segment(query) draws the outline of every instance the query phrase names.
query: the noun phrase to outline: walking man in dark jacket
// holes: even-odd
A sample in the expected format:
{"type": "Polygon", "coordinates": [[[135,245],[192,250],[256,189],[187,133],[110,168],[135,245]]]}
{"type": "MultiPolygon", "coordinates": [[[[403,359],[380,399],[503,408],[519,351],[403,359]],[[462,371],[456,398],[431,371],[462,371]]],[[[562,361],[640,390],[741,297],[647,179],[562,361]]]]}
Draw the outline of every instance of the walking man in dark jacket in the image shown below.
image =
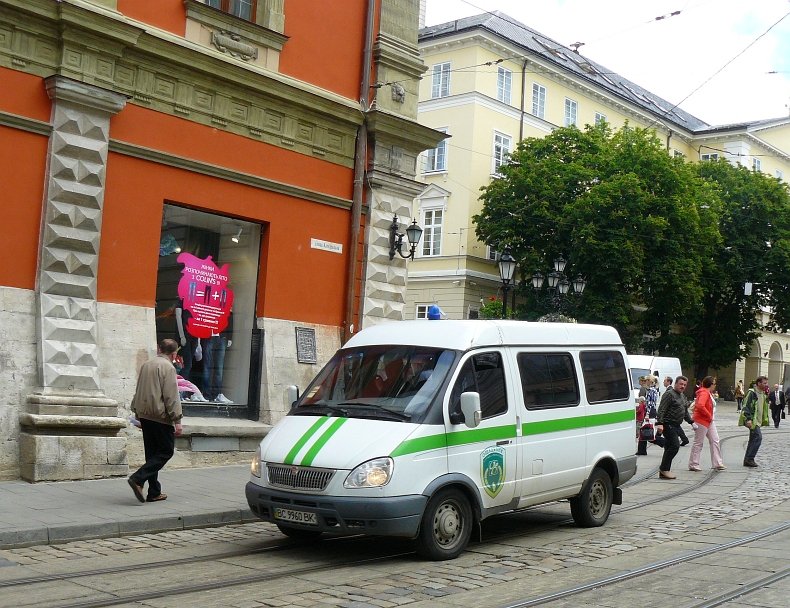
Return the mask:
{"type": "Polygon", "coordinates": [[[672,459],[677,455],[680,445],[679,432],[680,426],[685,419],[690,425],[692,422],[688,413],[688,400],[684,393],[687,386],[688,380],[685,376],[678,376],[672,388],[667,389],[661,399],[658,410],[656,431],[662,433],[665,439],[664,452],[659,469],[659,478],[664,479],[675,479],[676,475],[671,472],[672,459]]]}

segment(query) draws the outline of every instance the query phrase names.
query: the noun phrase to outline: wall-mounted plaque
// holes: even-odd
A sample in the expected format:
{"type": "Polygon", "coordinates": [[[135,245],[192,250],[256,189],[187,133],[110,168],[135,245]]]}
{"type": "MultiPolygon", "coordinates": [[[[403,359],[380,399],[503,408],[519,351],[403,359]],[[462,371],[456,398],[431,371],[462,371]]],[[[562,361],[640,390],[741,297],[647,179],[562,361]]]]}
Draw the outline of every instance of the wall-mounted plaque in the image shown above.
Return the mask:
{"type": "Polygon", "coordinates": [[[296,341],[297,359],[299,363],[304,363],[313,364],[317,363],[317,350],[316,345],[315,330],[311,328],[296,327],[296,341]]]}

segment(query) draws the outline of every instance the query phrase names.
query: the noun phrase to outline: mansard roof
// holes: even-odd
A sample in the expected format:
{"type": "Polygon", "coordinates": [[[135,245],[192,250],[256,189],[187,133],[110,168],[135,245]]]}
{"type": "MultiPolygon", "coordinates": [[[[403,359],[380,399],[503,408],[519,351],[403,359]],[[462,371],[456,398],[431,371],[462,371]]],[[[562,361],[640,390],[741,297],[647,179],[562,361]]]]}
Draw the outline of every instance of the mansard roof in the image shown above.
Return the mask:
{"type": "Polygon", "coordinates": [[[636,105],[665,121],[691,132],[711,129],[710,125],[671,103],[592,60],[521,23],[500,11],[495,11],[423,28],[419,31],[419,41],[423,43],[480,29],[487,31],[521,48],[526,52],[556,66],[561,71],[568,72],[605,90],[614,96],[636,105]]]}

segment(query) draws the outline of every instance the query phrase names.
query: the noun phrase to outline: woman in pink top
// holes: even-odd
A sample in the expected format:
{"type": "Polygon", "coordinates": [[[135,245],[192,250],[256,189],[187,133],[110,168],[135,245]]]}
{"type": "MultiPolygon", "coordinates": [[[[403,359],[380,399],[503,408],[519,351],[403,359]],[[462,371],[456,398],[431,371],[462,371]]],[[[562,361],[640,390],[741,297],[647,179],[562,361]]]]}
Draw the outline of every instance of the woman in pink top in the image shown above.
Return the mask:
{"type": "Polygon", "coordinates": [[[695,434],[690,454],[688,467],[690,471],[701,471],[699,464],[704,438],[707,436],[710,447],[712,467],[717,470],[722,470],[726,468],[723,463],[720,446],[720,442],[714,420],[714,402],[711,393],[717,383],[712,376],[706,376],[702,381],[701,385],[697,392],[692,417],[694,422],[695,434]]]}

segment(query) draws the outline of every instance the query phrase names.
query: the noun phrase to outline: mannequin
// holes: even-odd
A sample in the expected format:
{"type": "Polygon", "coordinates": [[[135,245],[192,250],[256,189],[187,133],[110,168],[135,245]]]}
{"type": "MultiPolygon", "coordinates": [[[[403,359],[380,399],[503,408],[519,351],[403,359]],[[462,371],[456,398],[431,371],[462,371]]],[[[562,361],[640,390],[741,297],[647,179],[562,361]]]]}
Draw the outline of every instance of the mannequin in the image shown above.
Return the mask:
{"type": "Polygon", "coordinates": [[[227,404],[234,403],[223,394],[223,374],[226,349],[231,347],[232,343],[231,336],[232,336],[233,316],[229,313],[227,327],[220,333],[216,334],[212,333],[211,337],[203,339],[203,388],[204,396],[210,401],[227,404]]]}
{"type": "Polygon", "coordinates": [[[179,301],[179,306],[175,310],[175,318],[178,331],[179,343],[181,347],[180,351],[183,361],[183,367],[180,374],[186,380],[191,380],[190,376],[194,360],[201,361],[200,351],[197,357],[195,352],[200,345],[199,339],[193,336],[186,331],[187,322],[191,317],[191,313],[183,305],[183,301],[179,301]]]}

